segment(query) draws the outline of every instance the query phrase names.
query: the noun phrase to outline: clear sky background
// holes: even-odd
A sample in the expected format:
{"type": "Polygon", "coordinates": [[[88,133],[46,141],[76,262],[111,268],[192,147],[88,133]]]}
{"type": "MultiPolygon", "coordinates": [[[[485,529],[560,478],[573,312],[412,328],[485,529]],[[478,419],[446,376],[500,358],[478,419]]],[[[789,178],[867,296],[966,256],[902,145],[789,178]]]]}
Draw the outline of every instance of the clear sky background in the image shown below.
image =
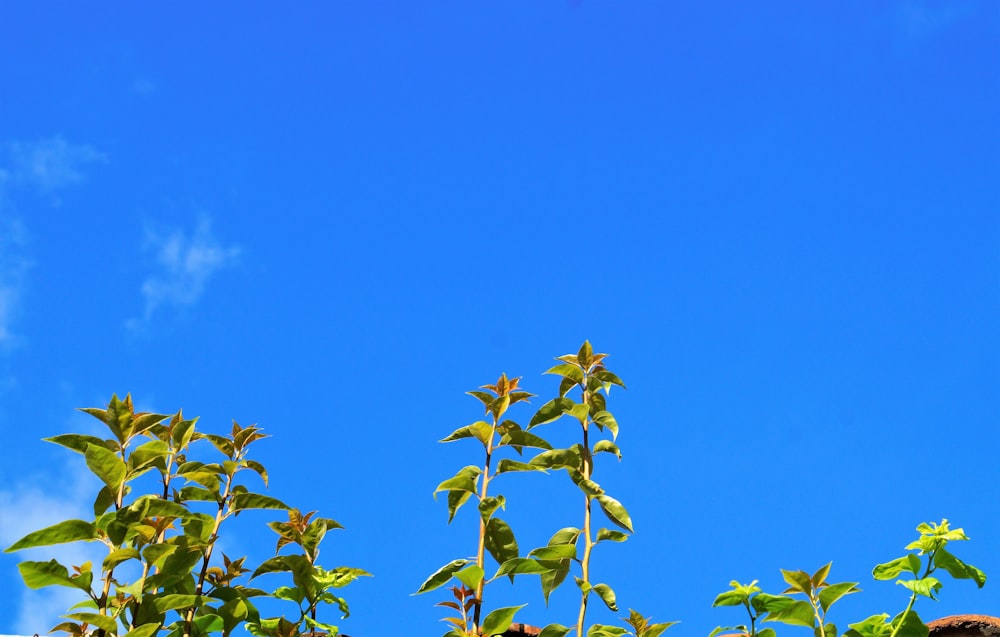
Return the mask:
{"type": "MultiPolygon", "coordinates": [[[[256,422],[273,436],[257,448],[272,477],[271,494],[346,525],[324,543],[323,563],[362,566],[376,575],[345,590],[354,614],[340,628],[355,637],[443,633],[441,595],[409,596],[438,565],[474,552],[474,513],[466,510],[449,528],[444,503],[430,497],[436,484],[479,457],[474,444],[439,445],[436,440],[480,417],[478,402],[462,393],[509,373],[543,400],[555,394],[557,381],[540,373],[588,337],[629,386],[608,402],[621,424],[622,463],[602,462],[595,477],[630,509],[638,532],[627,544],[598,547],[594,576],[616,588],[621,605],[681,623],[670,634],[695,637],[744,618],[734,609],[711,610],[712,599],[734,578],[781,592],[779,568],[811,570],[833,559],[832,580],[860,581],[865,591],[834,608],[838,625],[904,608],[906,590],[870,579],[872,565],[899,556],[920,521],[948,518],[974,539],[954,552],[1000,579],[1000,332],[1000,4],[986,0],[853,2],[395,2],[174,4],[161,10],[132,4],[0,2],[0,539],[4,545],[49,522],[87,514],[93,491],[80,457],[38,439],[93,428],[88,417],[73,411],[131,391],[139,408],[196,415],[207,432],[256,422]]],[[[525,550],[543,543],[555,529],[580,523],[577,490],[562,476],[517,475],[497,484],[511,502],[506,515],[525,550]]],[[[22,589],[15,563],[40,554],[0,555],[0,634],[45,631],[72,598],[22,589]]],[[[535,581],[491,586],[495,605],[529,602],[518,618],[531,624],[572,623],[577,593],[570,582],[546,611],[535,581]]],[[[961,611],[1000,615],[1000,586],[947,581],[940,600],[917,606],[926,620],[961,611]]],[[[274,544],[262,512],[226,540],[226,552],[265,559],[274,544]]],[[[595,609],[592,620],[610,622],[615,615],[595,609]]]]}

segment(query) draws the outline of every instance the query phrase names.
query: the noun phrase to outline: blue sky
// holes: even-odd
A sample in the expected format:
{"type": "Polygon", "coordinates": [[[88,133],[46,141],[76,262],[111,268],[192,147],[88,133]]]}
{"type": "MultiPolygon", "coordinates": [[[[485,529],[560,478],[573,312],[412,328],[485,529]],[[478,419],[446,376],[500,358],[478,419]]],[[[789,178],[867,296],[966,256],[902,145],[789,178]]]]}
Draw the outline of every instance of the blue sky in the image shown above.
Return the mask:
{"type": "MultiPolygon", "coordinates": [[[[324,562],[365,567],[376,575],[346,590],[354,613],[341,629],[356,637],[443,632],[436,594],[410,597],[427,573],[475,550],[471,514],[447,527],[445,506],[430,497],[437,483],[478,458],[471,446],[436,444],[439,438],[479,417],[477,402],[463,393],[507,373],[544,398],[558,385],[541,371],[589,338],[630,388],[611,395],[625,460],[599,465],[597,479],[630,508],[638,533],[625,545],[599,548],[596,574],[616,589],[621,605],[681,623],[670,634],[699,637],[742,616],[709,606],[731,579],[757,580],[774,593],[783,588],[778,568],[811,570],[833,559],[832,579],[858,581],[865,590],[834,609],[838,625],[905,606],[904,590],[869,578],[872,565],[899,556],[920,521],[948,518],[974,538],[955,553],[1000,577],[1000,472],[992,453],[1000,439],[1000,5],[990,2],[692,3],[582,2],[542,3],[297,3],[277,9],[262,3],[171,6],[5,3],[0,10],[0,522],[2,544],[56,520],[85,514],[92,495],[79,458],[38,439],[92,426],[74,407],[104,405],[113,393],[131,392],[140,408],[200,416],[205,431],[256,422],[274,437],[259,444],[274,495],[347,526],[325,542],[324,562]]],[[[579,523],[575,490],[563,477],[514,476],[503,487],[522,548],[542,544],[555,529],[579,523]]],[[[67,602],[62,593],[23,591],[14,565],[24,556],[0,554],[0,634],[44,632],[67,602]]],[[[512,589],[496,583],[495,604],[529,602],[518,618],[530,623],[573,622],[576,590],[560,589],[547,612],[533,581],[512,589]]],[[[963,611],[1000,615],[997,587],[947,582],[940,602],[917,606],[926,619],[963,611]]],[[[262,513],[227,540],[227,551],[264,559],[273,544],[262,513]]]]}

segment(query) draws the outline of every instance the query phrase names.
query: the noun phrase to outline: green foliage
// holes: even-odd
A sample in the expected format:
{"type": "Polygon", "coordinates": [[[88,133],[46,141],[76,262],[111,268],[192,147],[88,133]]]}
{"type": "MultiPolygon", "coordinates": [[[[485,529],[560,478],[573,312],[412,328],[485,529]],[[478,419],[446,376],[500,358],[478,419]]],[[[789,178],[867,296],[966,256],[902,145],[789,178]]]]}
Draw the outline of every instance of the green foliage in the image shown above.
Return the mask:
{"type": "MultiPolygon", "coordinates": [[[[92,501],[94,519],[69,519],[30,533],[7,548],[8,552],[75,542],[97,542],[107,550],[100,564],[63,565],[56,560],[21,562],[18,567],[25,585],[33,589],[56,586],[74,589],[82,597],[53,629],[77,637],[154,637],[164,631],[168,637],[230,636],[241,624],[257,637],[295,637],[325,633],[335,637],[339,627],[319,620],[319,609],[333,604],[343,619],[351,613],[339,590],[370,573],[347,565],[328,569],[316,563],[326,533],[343,527],[334,520],[303,512],[249,487],[259,481],[266,488],[270,477],[264,466],[249,456],[253,444],[265,436],[258,427],[235,424],[227,435],[197,432],[197,419],[135,411],[130,397],[113,396],[106,408],[81,409],[102,422],[109,437],[67,433],[46,439],[78,454],[102,485],[92,501]],[[277,536],[274,556],[253,567],[214,550],[230,519],[249,510],[285,511],[289,519],[267,523],[277,536]],[[262,618],[255,604],[267,598],[294,610],[287,615],[262,618]],[[249,583],[283,578],[265,591],[249,583]]],[[[496,382],[467,393],[481,403],[485,417],[455,430],[441,442],[476,441],[483,454],[439,483],[433,494],[445,493],[449,524],[467,503],[474,500],[478,525],[474,557],[458,557],[439,568],[420,585],[417,595],[450,585],[451,598],[436,604],[449,611],[447,637],[494,637],[508,630],[523,604],[485,610],[484,592],[496,580],[538,575],[544,603],[572,575],[581,598],[575,625],[552,623],[541,629],[540,637],[564,637],[575,630],[577,637],[659,637],[676,622],[655,623],[631,608],[622,626],[585,622],[592,596],[613,614],[619,612],[619,597],[610,585],[592,577],[591,554],[600,543],[624,543],[633,532],[633,520],[624,505],[595,480],[595,457],[622,459],[617,418],[608,410],[610,390],[625,383],[604,365],[605,357],[585,342],[575,354],[562,355],[546,373],[559,377],[558,393],[537,409],[525,428],[508,417],[512,406],[534,397],[503,373],[496,382]],[[493,485],[499,475],[516,472],[555,474],[563,471],[583,497],[582,526],[558,529],[546,544],[522,554],[513,529],[501,516],[509,502],[493,485]],[[556,448],[538,433],[541,426],[562,421],[580,436],[568,447],[556,448]],[[612,528],[598,527],[593,518],[595,505],[612,528]]],[[[742,606],[749,623],[716,628],[708,637],[732,630],[751,637],[777,637],[774,627],[759,628],[765,621],[810,629],[814,637],[928,637],[928,629],[913,607],[921,596],[935,600],[943,588],[942,574],[984,586],[986,574],[952,554],[950,543],[969,540],[964,531],[942,523],[922,523],[904,555],[876,566],[871,573],[876,581],[894,581],[909,592],[908,603],[898,615],[879,614],[849,625],[844,634],[826,617],[838,600],[860,591],[856,582],[829,582],[830,562],[815,571],[780,570],[787,587],[780,595],[764,593],[755,580],[746,585],[735,581],[714,600],[713,607],[742,606]]]]}
{"type": "Polygon", "coordinates": [[[509,458],[496,458],[501,453],[510,452],[520,456],[526,448],[549,450],[552,446],[538,435],[528,432],[516,422],[505,417],[511,405],[529,400],[533,395],[519,388],[520,378],[510,379],[503,373],[496,382],[467,393],[480,401],[488,420],[480,420],[456,430],[440,441],[445,443],[468,439],[476,440],[482,447],[482,464],[464,466],[452,477],[441,482],[433,493],[447,492],[448,522],[452,521],[459,510],[471,498],[476,498],[479,517],[476,560],[455,559],[431,574],[417,590],[417,594],[437,589],[455,579],[459,585],[451,588],[455,601],[445,601],[438,604],[459,614],[445,619],[453,628],[445,635],[478,635],[488,636],[505,631],[521,606],[496,609],[483,618],[484,594],[487,585],[505,575],[513,581],[514,575],[545,572],[538,562],[521,557],[513,528],[496,514],[506,506],[506,496],[489,491],[494,479],[501,474],[513,471],[543,471],[544,467],[533,462],[525,463],[509,458]],[[487,552],[497,566],[496,572],[489,580],[485,577],[487,552]]]}
{"type": "MultiPolygon", "coordinates": [[[[888,614],[876,615],[849,626],[843,637],[927,637],[928,629],[913,608],[918,596],[934,598],[944,584],[930,574],[940,568],[956,579],[972,579],[980,588],[985,584],[986,576],[981,570],[958,559],[945,548],[949,542],[968,539],[962,529],[950,529],[947,519],[938,524],[921,523],[916,529],[921,535],[907,546],[906,550],[917,551],[875,566],[872,577],[877,580],[893,580],[911,592],[907,608],[891,619],[888,614]]],[[[708,637],[713,637],[724,631],[735,630],[752,637],[775,637],[772,629],[757,630],[757,621],[771,621],[810,628],[815,637],[838,637],[837,625],[826,621],[827,611],[844,596],[860,591],[855,582],[827,583],[831,564],[827,564],[814,572],[780,570],[788,588],[780,595],[770,595],[762,592],[755,580],[749,584],[731,583],[731,590],[721,593],[712,606],[744,606],[750,619],[750,624],[716,628],[708,637]],[[805,599],[795,599],[789,595],[802,595],[805,599]]]]}
{"type": "Polygon", "coordinates": [[[151,637],[163,631],[174,637],[201,637],[216,633],[227,637],[243,623],[255,634],[270,637],[291,637],[317,629],[336,635],[337,627],[318,623],[316,610],[320,603],[336,603],[346,617],[347,603],[332,593],[367,572],[346,567],[328,571],[314,563],[326,531],[341,526],[332,520],[304,515],[272,497],[251,491],[243,479],[247,471],[267,486],[268,472],[259,462],[248,457],[252,444],[265,437],[257,426],[243,427],[234,422],[229,435],[205,434],[196,431],[196,419],[185,419],[180,411],[172,416],[135,411],[131,398],[112,397],[106,408],[81,409],[103,423],[111,436],[105,439],[82,434],[65,434],[46,439],[82,455],[88,468],[103,483],[93,502],[94,520],[67,520],[28,534],[7,548],[7,552],[79,541],[101,542],[107,550],[99,569],[89,562],[68,567],[55,560],[22,562],[18,568],[27,587],[65,586],[79,590],[85,601],[73,607],[88,610],[66,613],[65,621],[51,629],[73,635],[151,637]],[[237,582],[249,571],[244,558],[232,559],[223,553],[219,561],[214,550],[226,521],[252,509],[288,510],[289,521],[269,524],[279,535],[277,549],[294,544],[302,554],[274,557],[258,567],[253,575],[280,572],[290,574],[293,584],[268,593],[237,582]],[[295,622],[281,618],[261,619],[252,599],[265,597],[294,601],[300,607],[295,622]],[[208,463],[193,459],[194,446],[207,440],[216,459],[208,463]]]}
{"type": "MultiPolygon", "coordinates": [[[[519,378],[509,379],[503,374],[496,383],[468,393],[481,402],[487,418],[456,429],[441,442],[475,439],[483,448],[483,462],[463,467],[439,484],[434,493],[447,493],[449,524],[459,509],[472,498],[477,498],[480,519],[476,559],[455,559],[431,574],[416,592],[423,593],[457,580],[451,589],[454,599],[437,604],[454,611],[446,620],[452,628],[445,636],[487,636],[504,631],[521,605],[494,610],[480,622],[486,585],[502,577],[539,575],[544,602],[566,580],[576,564],[580,576],[573,575],[581,594],[580,612],[575,627],[578,637],[584,637],[587,603],[593,594],[612,612],[618,611],[618,597],[609,584],[591,581],[590,566],[592,548],[603,542],[624,542],[633,530],[632,519],[622,502],[607,494],[593,478],[595,455],[603,453],[621,460],[622,452],[615,442],[620,429],[615,418],[607,408],[607,399],[612,385],[625,386],[619,377],[604,366],[605,354],[594,353],[589,341],[584,343],[577,353],[560,356],[547,373],[561,377],[557,396],[541,405],[525,428],[504,417],[511,405],[533,396],[519,389],[519,378]],[[512,528],[495,514],[508,503],[505,497],[490,491],[494,477],[511,472],[534,471],[543,472],[563,470],[584,496],[583,528],[568,527],[556,532],[545,546],[533,549],[522,557],[512,528]],[[566,448],[555,448],[537,433],[537,428],[564,418],[579,425],[580,441],[566,448]],[[592,529],[592,509],[595,502],[608,521],[622,530],[592,529]],[[527,448],[537,450],[528,461],[496,455],[506,449],[521,457],[527,448]],[[487,578],[485,561],[487,553],[498,566],[493,575],[487,578]]],[[[672,624],[651,624],[634,610],[627,620],[637,637],[657,637],[672,624]]],[[[596,624],[585,630],[589,637],[614,637],[628,633],[626,628],[596,624]]],[[[561,637],[574,629],[552,623],[542,630],[542,637],[561,637]]]]}

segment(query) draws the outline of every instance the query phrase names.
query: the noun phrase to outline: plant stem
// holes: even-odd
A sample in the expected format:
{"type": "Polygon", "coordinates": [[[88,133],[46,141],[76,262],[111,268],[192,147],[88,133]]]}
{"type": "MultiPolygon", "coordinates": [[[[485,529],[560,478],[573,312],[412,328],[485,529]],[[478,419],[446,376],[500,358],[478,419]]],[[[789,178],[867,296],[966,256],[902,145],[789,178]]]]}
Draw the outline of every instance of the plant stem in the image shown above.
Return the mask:
{"type": "MultiPolygon", "coordinates": [[[[581,576],[585,589],[590,585],[590,558],[594,544],[591,537],[591,512],[592,498],[585,493],[585,507],[583,531],[584,543],[584,550],[581,562],[581,576]]],[[[582,470],[584,479],[591,480],[593,465],[589,445],[589,418],[582,424],[583,432],[582,470]]],[[[590,590],[583,590],[581,597],[581,601],[577,624],[577,637],[583,637],[585,620],[590,590]]],[[[585,373],[584,380],[584,389],[582,399],[583,404],[589,404],[589,392],[586,388],[586,382],[587,378],[585,373]]]]}
{"type": "MultiPolygon", "coordinates": [[[[479,500],[480,502],[484,501],[488,494],[488,487],[490,479],[489,473],[496,429],[499,421],[499,416],[494,415],[493,428],[487,444],[479,500]]],[[[485,572],[485,541],[487,526],[487,521],[480,515],[479,533],[476,565],[485,572]]],[[[478,629],[480,625],[481,614],[485,584],[485,575],[476,587],[475,595],[473,625],[478,629]]]]}
{"type": "MultiPolygon", "coordinates": [[[[894,627],[890,637],[897,637],[898,634],[908,613],[912,610],[917,598],[917,592],[912,592],[908,605],[901,615],[902,618],[898,624],[894,627]]],[[[927,578],[934,569],[933,565],[936,552],[936,549],[929,554],[927,566],[923,575],[920,579],[927,578]]]]}
{"type": "MultiPolygon", "coordinates": [[[[195,595],[199,596],[203,593],[203,588],[214,545],[218,537],[218,532],[222,522],[225,518],[225,512],[226,504],[229,499],[233,478],[229,476],[219,504],[212,533],[209,538],[208,544],[205,550],[202,566],[199,575],[196,586],[195,595]]],[[[197,606],[193,606],[187,610],[185,617],[185,624],[184,637],[190,637],[191,631],[191,625],[197,606]]]]}

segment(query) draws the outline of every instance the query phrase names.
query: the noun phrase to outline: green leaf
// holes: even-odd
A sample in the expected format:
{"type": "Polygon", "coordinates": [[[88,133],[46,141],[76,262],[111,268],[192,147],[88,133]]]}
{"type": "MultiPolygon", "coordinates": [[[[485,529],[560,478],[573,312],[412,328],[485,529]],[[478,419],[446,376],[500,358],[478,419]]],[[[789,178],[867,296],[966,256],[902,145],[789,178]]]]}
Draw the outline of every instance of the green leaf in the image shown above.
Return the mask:
{"type": "Polygon", "coordinates": [[[737,590],[732,590],[721,593],[717,596],[712,605],[713,607],[736,606],[743,604],[748,599],[746,594],[744,592],[737,590]]]}
{"type": "Polygon", "coordinates": [[[887,637],[892,631],[892,625],[887,621],[889,617],[887,614],[873,615],[859,623],[849,624],[849,630],[845,632],[845,637],[887,637]]]}
{"type": "Polygon", "coordinates": [[[476,590],[485,575],[484,570],[475,564],[473,564],[455,573],[455,577],[464,584],[467,588],[476,590]]]}
{"type": "Polygon", "coordinates": [[[576,545],[568,543],[563,544],[551,545],[534,549],[529,552],[529,556],[539,560],[551,560],[576,559],[576,545]]]}
{"type": "Polygon", "coordinates": [[[115,502],[115,493],[105,484],[99,491],[93,506],[95,517],[100,516],[108,510],[115,502]]]}
{"type": "Polygon", "coordinates": [[[600,542],[606,540],[617,542],[623,542],[627,540],[629,536],[621,531],[610,530],[605,528],[600,528],[597,534],[596,541],[600,542]]]}
{"type": "Polygon", "coordinates": [[[38,589],[49,586],[56,585],[80,589],[89,592],[93,574],[89,573],[74,578],[70,576],[66,567],[60,564],[53,558],[47,562],[33,561],[26,561],[18,564],[18,568],[26,586],[31,589],[38,589]]]}
{"type": "Polygon", "coordinates": [[[899,629],[895,637],[928,637],[929,629],[923,622],[916,612],[911,610],[904,615],[902,614],[893,619],[893,623],[899,625],[899,629]]]}
{"type": "Polygon", "coordinates": [[[822,589],[818,596],[820,603],[824,613],[829,610],[830,606],[842,597],[848,594],[858,592],[862,589],[857,588],[857,582],[844,582],[830,585],[822,589]]]}
{"type": "Polygon", "coordinates": [[[594,422],[603,428],[607,428],[612,434],[614,439],[616,439],[619,431],[618,423],[612,414],[607,411],[600,411],[593,415],[594,422]]]}
{"type": "Polygon", "coordinates": [[[904,572],[909,572],[914,574],[918,574],[921,566],[921,561],[916,555],[908,554],[889,562],[877,565],[873,570],[873,577],[877,580],[890,580],[895,578],[904,572]]]}
{"type": "Polygon", "coordinates": [[[614,592],[607,584],[600,583],[593,586],[593,591],[597,593],[610,611],[617,612],[618,608],[616,602],[616,596],[614,592]]]}
{"type": "Polygon", "coordinates": [[[183,609],[202,606],[213,600],[211,597],[186,594],[168,594],[153,598],[152,603],[154,609],[159,613],[164,613],[171,610],[183,609]]]}
{"type": "Polygon", "coordinates": [[[273,497],[252,493],[237,493],[232,497],[231,506],[231,510],[235,511],[239,511],[251,509],[267,509],[290,510],[290,507],[279,500],[273,497]]]}
{"type": "Polygon", "coordinates": [[[138,475],[153,465],[159,460],[164,460],[168,452],[168,446],[164,441],[158,440],[151,440],[136,448],[129,456],[128,463],[129,475],[134,476],[138,475]]]}
{"type": "Polygon", "coordinates": [[[264,487],[267,488],[268,484],[268,474],[264,466],[259,462],[252,460],[244,460],[246,467],[256,472],[261,477],[264,487]]]}
{"type": "Polygon", "coordinates": [[[191,486],[186,486],[181,488],[179,494],[181,501],[203,501],[216,502],[218,499],[215,493],[201,487],[191,486]]]}
{"type": "Polygon", "coordinates": [[[114,442],[105,440],[94,436],[75,434],[64,434],[42,439],[45,441],[55,443],[81,454],[85,453],[87,445],[91,444],[111,450],[115,449],[114,442]]]}
{"type": "Polygon", "coordinates": [[[552,568],[531,558],[514,557],[502,563],[494,575],[492,579],[505,575],[512,576],[518,574],[540,574],[550,572],[552,568]]]}
{"type": "Polygon", "coordinates": [[[207,614],[196,617],[193,622],[203,635],[213,632],[219,632],[224,629],[225,623],[223,618],[214,614],[207,614]]]}
{"type": "Polygon", "coordinates": [[[929,577],[913,580],[898,580],[897,584],[901,585],[915,593],[932,599],[936,599],[934,594],[941,589],[942,585],[937,578],[929,577]]]}
{"type": "Polygon", "coordinates": [[[470,465],[459,470],[454,477],[448,479],[440,483],[435,490],[435,494],[442,491],[453,491],[458,490],[473,493],[477,492],[477,480],[481,472],[480,468],[470,465]]]}
{"type": "Polygon", "coordinates": [[[139,560],[140,556],[139,551],[134,548],[126,547],[112,550],[103,560],[102,567],[103,571],[109,571],[113,569],[120,563],[133,559],[139,560]]]}
{"type": "Polygon", "coordinates": [[[630,532],[634,532],[631,519],[628,513],[622,504],[612,497],[605,495],[597,495],[596,499],[600,505],[603,511],[610,521],[622,528],[630,532]]]}
{"type": "Polygon", "coordinates": [[[614,454],[620,462],[622,455],[620,449],[613,442],[606,440],[600,440],[594,445],[593,452],[596,456],[597,453],[605,452],[614,454]]]}
{"type": "Polygon", "coordinates": [[[478,421],[464,427],[458,429],[448,436],[439,442],[449,442],[465,438],[473,437],[480,441],[482,444],[487,445],[493,434],[493,426],[484,421],[478,421]]]}
{"type": "Polygon", "coordinates": [[[578,366],[570,364],[559,364],[548,369],[544,374],[550,374],[559,375],[570,380],[576,384],[582,384],[584,381],[584,373],[578,366]]]}
{"type": "Polygon", "coordinates": [[[480,501],[478,508],[481,516],[484,522],[488,522],[497,509],[505,507],[505,498],[502,494],[495,496],[489,496],[480,501]]]}
{"type": "Polygon", "coordinates": [[[546,469],[570,468],[571,469],[580,470],[582,462],[580,455],[575,449],[555,449],[542,452],[533,458],[529,463],[533,466],[546,469]]]}
{"type": "Polygon", "coordinates": [[[982,588],[986,581],[986,576],[981,570],[958,559],[944,548],[939,548],[934,556],[934,563],[936,567],[942,568],[948,572],[951,576],[957,579],[973,579],[979,588],[982,588]]]}
{"type": "Polygon", "coordinates": [[[809,602],[785,597],[779,597],[775,596],[768,606],[768,613],[762,621],[773,621],[812,628],[814,624],[813,609],[809,602]]]}
{"type": "Polygon", "coordinates": [[[572,480],[589,499],[605,493],[604,489],[598,484],[592,480],[585,479],[579,471],[570,469],[569,474],[572,480]]]}
{"type": "Polygon", "coordinates": [[[191,516],[191,511],[186,507],[175,502],[163,499],[153,496],[145,496],[139,499],[145,499],[147,502],[146,516],[153,517],[158,517],[185,518],[191,516]]]}
{"type": "Polygon", "coordinates": [[[593,624],[587,632],[587,637],[619,637],[627,633],[627,629],[616,626],[593,624]]]}
{"type": "Polygon", "coordinates": [[[117,635],[118,629],[116,620],[112,617],[105,615],[101,615],[97,613],[72,613],[60,616],[69,619],[84,622],[102,629],[112,635],[117,635]]]}
{"type": "Polygon", "coordinates": [[[819,588],[824,585],[827,577],[832,566],[832,562],[830,562],[825,565],[820,567],[810,578],[812,588],[819,588]]]}
{"type": "Polygon", "coordinates": [[[559,624],[549,624],[542,629],[538,636],[539,637],[563,637],[572,631],[572,628],[559,624]]]}
{"type": "Polygon", "coordinates": [[[604,383],[608,383],[620,386],[625,389],[625,385],[617,375],[607,370],[598,370],[593,373],[593,375],[604,383]]]}
{"type": "Polygon", "coordinates": [[[61,522],[46,528],[30,533],[16,542],[4,551],[11,552],[34,547],[47,546],[82,540],[92,540],[97,539],[97,529],[92,523],[75,519],[61,522]]]}
{"type": "Polygon", "coordinates": [[[177,546],[172,544],[162,543],[148,545],[142,551],[143,559],[149,564],[158,568],[162,567],[163,561],[168,556],[177,550],[177,546]]]}
{"type": "Polygon", "coordinates": [[[795,592],[799,592],[810,596],[812,589],[812,581],[810,575],[804,571],[792,571],[780,569],[785,581],[789,584],[790,588],[786,593],[795,592]]]}
{"type": "Polygon", "coordinates": [[[553,563],[553,568],[547,572],[540,574],[540,579],[543,595],[546,605],[548,605],[550,593],[563,583],[569,572],[571,563],[571,559],[564,559],[553,563]]]}
{"type": "Polygon", "coordinates": [[[538,471],[545,472],[545,468],[525,463],[507,459],[503,459],[497,464],[496,475],[509,472],[538,471]]]}
{"type": "Polygon", "coordinates": [[[562,544],[575,544],[578,538],[581,533],[580,529],[573,527],[566,527],[556,532],[549,540],[548,545],[551,546],[562,544]]]}
{"type": "Polygon", "coordinates": [[[558,419],[576,403],[571,399],[563,397],[559,397],[548,402],[541,406],[532,418],[528,425],[528,429],[551,422],[558,419]]]}
{"type": "Polygon", "coordinates": [[[138,626],[127,633],[124,637],[152,637],[158,632],[160,625],[156,623],[151,624],[146,624],[138,626]]]}
{"type": "Polygon", "coordinates": [[[509,525],[500,518],[492,517],[486,525],[485,542],[485,547],[499,565],[510,559],[518,557],[519,551],[513,532],[509,525]]]}
{"type": "Polygon", "coordinates": [[[448,522],[450,525],[456,513],[473,494],[471,492],[462,490],[454,490],[448,492],[448,509],[449,513],[448,522]]]}
{"type": "Polygon", "coordinates": [[[481,627],[483,637],[490,637],[504,633],[510,626],[517,611],[524,607],[525,605],[520,606],[499,608],[489,613],[483,621],[481,627]]]}
{"type": "Polygon", "coordinates": [[[468,564],[470,560],[464,559],[458,559],[450,562],[439,569],[426,580],[414,594],[420,594],[438,588],[450,580],[452,576],[468,564]]]}
{"type": "Polygon", "coordinates": [[[547,441],[540,437],[525,430],[513,430],[504,435],[501,444],[506,444],[515,448],[528,447],[549,450],[553,448],[547,441]]]}
{"type": "Polygon", "coordinates": [[[102,446],[89,444],[85,452],[86,463],[92,472],[106,484],[114,493],[118,493],[124,481],[126,473],[126,465],[116,453],[102,446]]]}
{"type": "Polygon", "coordinates": [[[566,411],[566,413],[575,418],[583,425],[586,424],[590,411],[588,405],[580,403],[578,404],[573,404],[571,408],[566,411]]]}
{"type": "Polygon", "coordinates": [[[585,340],[581,346],[577,354],[577,361],[581,367],[585,369],[589,368],[593,363],[593,351],[589,340],[585,340]]]}

